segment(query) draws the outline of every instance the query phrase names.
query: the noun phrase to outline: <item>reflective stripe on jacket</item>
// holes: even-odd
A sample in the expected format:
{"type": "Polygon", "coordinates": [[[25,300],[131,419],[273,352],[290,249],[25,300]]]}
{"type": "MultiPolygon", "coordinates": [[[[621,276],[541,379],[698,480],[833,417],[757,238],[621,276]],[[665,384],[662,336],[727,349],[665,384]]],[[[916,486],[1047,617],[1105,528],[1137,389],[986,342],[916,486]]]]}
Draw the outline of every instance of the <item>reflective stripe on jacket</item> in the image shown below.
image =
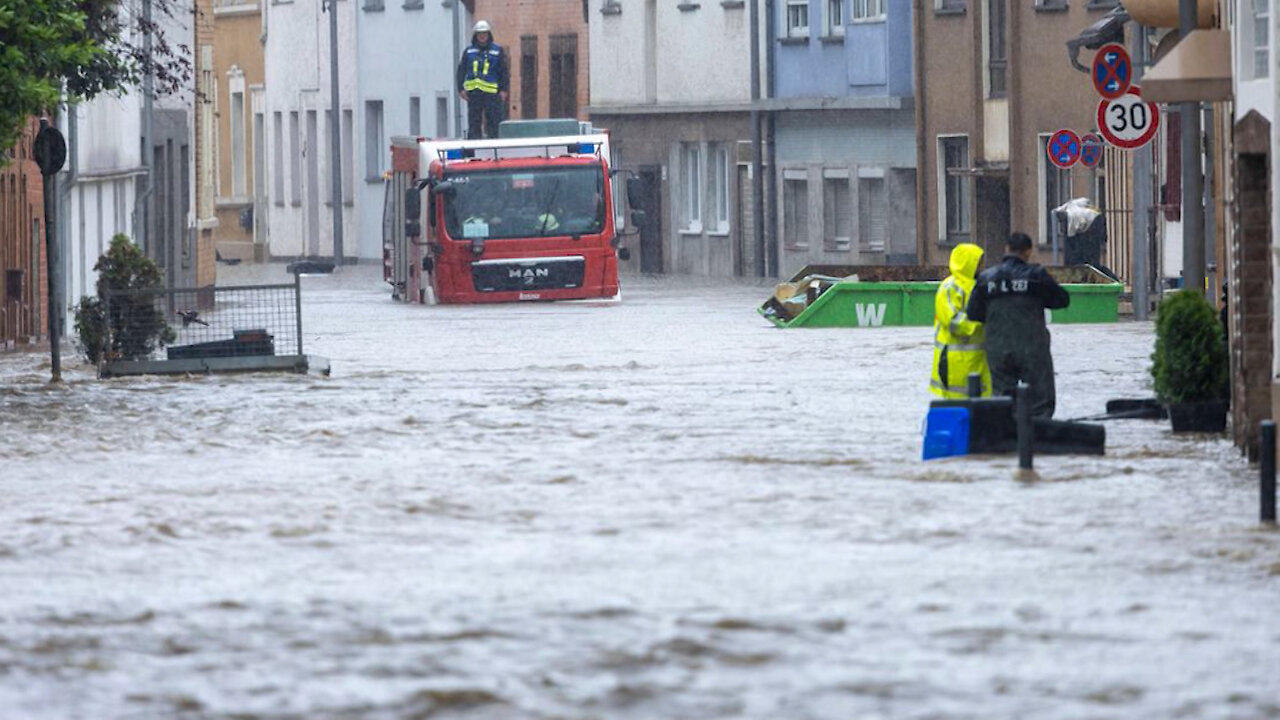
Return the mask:
{"type": "Polygon", "coordinates": [[[935,331],[934,356],[930,389],[936,395],[946,398],[963,398],[968,396],[968,378],[971,373],[978,373],[982,379],[983,396],[991,395],[991,380],[984,347],[984,332],[982,323],[970,320],[966,314],[966,307],[975,282],[975,275],[983,253],[982,248],[965,242],[953,249],[950,260],[951,275],[942,282],[935,297],[935,331]]]}
{"type": "Polygon", "coordinates": [[[491,44],[486,47],[471,46],[466,49],[462,62],[466,72],[461,86],[464,91],[477,90],[494,95],[500,91],[502,82],[502,69],[504,64],[503,51],[501,47],[495,44],[491,44]]]}

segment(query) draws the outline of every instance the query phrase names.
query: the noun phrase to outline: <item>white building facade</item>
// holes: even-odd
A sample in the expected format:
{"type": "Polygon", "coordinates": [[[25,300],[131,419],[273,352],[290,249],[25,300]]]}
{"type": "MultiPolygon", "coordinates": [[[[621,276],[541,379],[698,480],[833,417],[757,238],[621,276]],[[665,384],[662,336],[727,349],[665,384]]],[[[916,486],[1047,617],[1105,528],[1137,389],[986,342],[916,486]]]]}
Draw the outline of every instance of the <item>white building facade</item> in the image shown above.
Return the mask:
{"type": "MultiPolygon", "coordinates": [[[[455,124],[453,7],[423,0],[339,0],[336,4],[338,15],[338,78],[339,82],[344,258],[371,262],[382,257],[381,221],[383,198],[382,174],[388,167],[390,138],[394,135],[452,135],[458,130],[455,124]]],[[[274,258],[333,257],[331,136],[332,132],[329,17],[318,2],[275,2],[264,5],[263,24],[266,85],[253,99],[254,120],[265,128],[266,225],[269,253],[274,258]]]]}

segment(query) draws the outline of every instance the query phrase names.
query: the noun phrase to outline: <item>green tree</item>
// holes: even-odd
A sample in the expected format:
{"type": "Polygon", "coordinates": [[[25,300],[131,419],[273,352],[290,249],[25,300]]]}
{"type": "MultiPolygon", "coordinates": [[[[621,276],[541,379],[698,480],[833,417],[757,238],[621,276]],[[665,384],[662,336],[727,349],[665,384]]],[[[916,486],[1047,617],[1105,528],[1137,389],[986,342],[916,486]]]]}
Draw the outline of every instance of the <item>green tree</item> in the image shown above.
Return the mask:
{"type": "Polygon", "coordinates": [[[1157,311],[1155,352],[1151,356],[1154,388],[1159,399],[1167,403],[1191,403],[1221,400],[1227,398],[1229,385],[1227,352],[1220,323],[1214,310],[1200,293],[1183,290],[1161,301],[1157,311]]]}
{"type": "Polygon", "coordinates": [[[186,45],[170,45],[158,20],[179,12],[173,0],[154,0],[151,21],[146,20],[133,8],[134,0],[0,0],[0,151],[14,146],[28,117],[53,111],[63,99],[73,103],[106,92],[118,92],[137,85],[147,73],[154,77],[157,95],[175,92],[191,77],[190,50],[186,45]],[[150,53],[145,45],[148,38],[151,42],[150,53]]]}
{"type": "Polygon", "coordinates": [[[89,362],[97,364],[101,358],[133,360],[146,357],[155,348],[171,343],[175,336],[156,301],[164,296],[154,293],[127,293],[110,298],[111,292],[149,290],[160,289],[163,284],[163,274],[157,265],[122,233],[113,237],[108,251],[99,258],[93,269],[98,273],[97,297],[82,297],[75,311],[75,324],[82,350],[89,362]]]}

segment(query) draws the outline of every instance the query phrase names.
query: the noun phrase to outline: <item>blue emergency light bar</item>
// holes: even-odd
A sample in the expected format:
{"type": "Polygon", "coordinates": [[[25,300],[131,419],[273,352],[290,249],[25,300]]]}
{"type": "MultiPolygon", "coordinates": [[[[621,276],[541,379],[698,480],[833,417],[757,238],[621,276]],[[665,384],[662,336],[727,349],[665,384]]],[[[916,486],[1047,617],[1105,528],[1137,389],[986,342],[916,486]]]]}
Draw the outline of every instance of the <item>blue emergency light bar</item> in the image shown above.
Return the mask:
{"type": "Polygon", "coordinates": [[[459,147],[454,149],[448,149],[443,151],[444,159],[448,160],[459,159],[463,159],[463,151],[459,147]]]}
{"type": "Polygon", "coordinates": [[[580,143],[575,145],[568,145],[567,150],[572,153],[583,154],[593,154],[596,150],[596,145],[593,143],[580,143]]]}

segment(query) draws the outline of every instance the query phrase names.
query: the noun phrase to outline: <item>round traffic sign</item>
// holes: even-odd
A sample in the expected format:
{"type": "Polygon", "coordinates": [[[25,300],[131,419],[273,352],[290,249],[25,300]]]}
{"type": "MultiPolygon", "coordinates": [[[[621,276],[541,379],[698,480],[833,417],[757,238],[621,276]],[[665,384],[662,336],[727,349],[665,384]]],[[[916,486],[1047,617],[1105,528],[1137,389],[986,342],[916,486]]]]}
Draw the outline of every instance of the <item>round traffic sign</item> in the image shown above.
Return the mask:
{"type": "Polygon", "coordinates": [[[1081,141],[1079,137],[1074,131],[1067,129],[1060,129],[1051,135],[1047,144],[1047,151],[1050,161],[1059,168],[1065,169],[1069,168],[1079,160],[1081,155],[1081,141]]]}
{"type": "Polygon", "coordinates": [[[1104,147],[1104,142],[1101,136],[1095,133],[1089,133],[1081,137],[1081,150],[1080,163],[1086,167],[1091,168],[1097,167],[1102,158],[1104,147]]]}
{"type": "Polygon", "coordinates": [[[33,156],[43,175],[52,175],[61,170],[65,163],[67,155],[67,146],[63,135],[57,128],[42,121],[42,126],[33,143],[33,156]]]}
{"type": "Polygon", "coordinates": [[[1129,54],[1122,45],[1111,43],[1100,48],[1094,58],[1091,75],[1095,89],[1103,98],[1114,99],[1125,94],[1132,82],[1132,64],[1129,54]]]}
{"type": "Polygon", "coordinates": [[[1097,111],[1097,121],[1099,130],[1104,138],[1112,145],[1126,149],[1135,149],[1148,143],[1156,134],[1159,128],[1160,116],[1156,104],[1144,101],[1141,97],[1141,89],[1137,86],[1131,86],[1125,94],[1115,99],[1101,99],[1097,111]]]}

